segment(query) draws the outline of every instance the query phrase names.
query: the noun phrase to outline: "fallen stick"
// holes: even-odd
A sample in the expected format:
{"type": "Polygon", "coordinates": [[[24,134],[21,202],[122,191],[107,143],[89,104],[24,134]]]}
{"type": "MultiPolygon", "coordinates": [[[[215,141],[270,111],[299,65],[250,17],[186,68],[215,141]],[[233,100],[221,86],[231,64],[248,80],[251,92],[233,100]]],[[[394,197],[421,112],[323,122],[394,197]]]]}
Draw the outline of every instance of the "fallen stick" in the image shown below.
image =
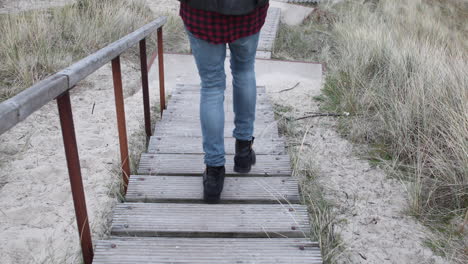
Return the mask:
{"type": "Polygon", "coordinates": [[[291,88],[285,89],[278,92],[280,93],[292,90],[299,86],[300,84],[300,82],[299,82],[291,88]]]}
{"type": "Polygon", "coordinates": [[[339,117],[344,116],[344,114],[328,113],[316,113],[318,114],[309,115],[294,119],[296,121],[309,118],[322,117],[339,117]]]}

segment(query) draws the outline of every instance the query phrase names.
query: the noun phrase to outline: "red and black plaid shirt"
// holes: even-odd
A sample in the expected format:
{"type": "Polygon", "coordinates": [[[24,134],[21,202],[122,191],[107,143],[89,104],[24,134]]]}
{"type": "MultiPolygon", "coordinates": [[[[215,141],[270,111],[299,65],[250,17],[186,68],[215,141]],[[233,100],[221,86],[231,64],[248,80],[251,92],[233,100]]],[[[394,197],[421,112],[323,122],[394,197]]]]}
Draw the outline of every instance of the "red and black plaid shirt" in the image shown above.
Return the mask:
{"type": "Polygon", "coordinates": [[[196,37],[207,41],[214,44],[230,43],[238,39],[258,33],[265,22],[269,5],[259,7],[247,15],[226,15],[215,12],[206,11],[192,8],[185,3],[181,3],[180,8],[180,15],[187,29],[196,37]]]}

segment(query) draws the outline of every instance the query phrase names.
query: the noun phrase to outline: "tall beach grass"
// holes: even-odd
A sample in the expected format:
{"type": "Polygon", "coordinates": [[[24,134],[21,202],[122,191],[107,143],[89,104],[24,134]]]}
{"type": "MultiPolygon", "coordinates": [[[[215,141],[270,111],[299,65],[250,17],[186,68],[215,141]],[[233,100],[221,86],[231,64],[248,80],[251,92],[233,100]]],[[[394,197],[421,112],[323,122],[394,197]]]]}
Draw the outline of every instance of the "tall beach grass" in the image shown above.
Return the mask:
{"type": "Polygon", "coordinates": [[[466,217],[468,205],[468,19],[468,0],[364,0],[346,0],[336,4],[324,4],[299,27],[287,28],[279,33],[284,42],[295,40],[310,44],[304,47],[293,45],[276,46],[279,57],[295,57],[305,54],[307,59],[320,61],[326,64],[327,70],[324,91],[326,98],[325,110],[351,113],[351,117],[340,121],[343,135],[356,142],[370,144],[369,158],[388,169],[390,175],[398,177],[404,182],[403,187],[407,189],[409,198],[408,213],[415,216],[432,229],[435,235],[430,235],[426,244],[451,261],[462,263],[467,260],[466,245],[466,217]],[[305,42],[308,38],[315,41],[305,42]]]}
{"type": "MultiPolygon", "coordinates": [[[[12,14],[0,15],[0,102],[16,94],[23,89],[101,48],[122,37],[154,19],[155,16],[146,5],[144,1],[104,0],[78,0],[74,4],[46,10],[35,10],[12,14]]],[[[136,55],[136,48],[129,53],[136,55]]]]}

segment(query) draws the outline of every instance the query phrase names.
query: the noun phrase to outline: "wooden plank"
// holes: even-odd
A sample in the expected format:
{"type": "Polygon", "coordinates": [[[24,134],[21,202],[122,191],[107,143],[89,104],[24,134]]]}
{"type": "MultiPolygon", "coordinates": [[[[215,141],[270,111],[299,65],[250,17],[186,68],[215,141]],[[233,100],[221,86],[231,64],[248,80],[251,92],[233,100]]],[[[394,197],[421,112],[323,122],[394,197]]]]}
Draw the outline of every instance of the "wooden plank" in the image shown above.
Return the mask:
{"type": "MultiPolygon", "coordinates": [[[[169,111],[165,111],[163,115],[162,120],[179,121],[184,121],[188,119],[193,120],[199,120],[199,111],[190,112],[186,111],[181,113],[177,111],[167,110],[169,111]]],[[[269,111],[257,111],[256,114],[256,120],[262,120],[271,122],[275,121],[275,117],[273,112],[269,111]]],[[[228,122],[233,122],[235,114],[233,112],[229,111],[230,112],[225,112],[225,121],[228,122]]]]}
{"type": "MultiPolygon", "coordinates": [[[[150,140],[148,147],[148,153],[156,154],[160,153],[165,154],[203,154],[202,139],[201,137],[193,138],[195,137],[177,137],[169,136],[165,137],[153,136],[150,140]]],[[[259,155],[270,155],[287,154],[286,151],[283,139],[256,138],[254,144],[254,150],[259,155]]],[[[225,148],[226,154],[235,154],[235,138],[229,137],[225,139],[225,148]]]]}
{"type": "Polygon", "coordinates": [[[7,131],[25,119],[30,115],[55,98],[69,89],[67,76],[56,74],[42,81],[23,91],[17,95],[1,103],[0,104],[0,135],[7,131]]]}
{"type": "MultiPolygon", "coordinates": [[[[188,203],[203,202],[203,181],[202,177],[185,176],[145,176],[135,175],[130,177],[129,185],[126,196],[126,202],[174,202],[179,203],[183,202],[188,203]]],[[[221,203],[299,203],[300,199],[297,180],[290,177],[226,177],[221,199],[221,203]]]]}
{"type": "MultiPolygon", "coordinates": [[[[146,154],[146,153],[141,156],[138,174],[153,175],[172,175],[195,176],[202,175],[205,169],[204,160],[203,162],[204,155],[198,154],[189,154],[185,155],[177,154],[146,154]]],[[[288,155],[257,155],[257,164],[253,166],[251,172],[247,174],[240,174],[233,171],[234,155],[226,155],[226,175],[229,176],[233,175],[242,176],[290,176],[291,174],[290,160],[288,155]]]]}
{"type": "MultiPolygon", "coordinates": [[[[166,136],[181,137],[202,137],[202,131],[196,123],[188,123],[184,124],[182,123],[160,127],[158,126],[154,134],[155,136],[168,137],[166,136]],[[191,127],[187,125],[193,125],[191,127]]],[[[276,123],[272,123],[271,125],[259,128],[255,128],[254,134],[256,138],[262,138],[260,137],[275,139],[279,139],[278,129],[276,123]]],[[[233,126],[227,125],[224,131],[224,138],[230,138],[234,136],[232,136],[233,126]]]]}
{"type": "Polygon", "coordinates": [[[277,34],[280,21],[281,13],[281,9],[279,8],[270,7],[268,11],[266,22],[261,31],[260,36],[259,42],[257,50],[262,51],[273,52],[274,43],[277,34]]]}
{"type": "Polygon", "coordinates": [[[167,20],[167,17],[160,17],[126,36],[116,41],[102,49],[57,73],[68,76],[69,87],[72,87],[92,73],[118,56],[130,48],[165,24],[167,20]]]}
{"type": "MultiPolygon", "coordinates": [[[[199,93],[201,88],[202,87],[198,84],[175,84],[177,85],[173,88],[172,93],[183,93],[194,92],[199,93]]],[[[266,91],[266,87],[264,86],[257,86],[257,93],[265,93],[266,91]]],[[[232,91],[233,87],[232,85],[227,85],[225,92],[226,91],[232,91]]]]}
{"type": "MultiPolygon", "coordinates": [[[[157,122],[155,126],[155,130],[154,134],[158,136],[171,136],[176,137],[180,136],[189,137],[202,137],[201,125],[198,120],[188,120],[184,122],[179,122],[163,121],[157,122]]],[[[254,129],[254,135],[271,135],[272,138],[279,138],[277,122],[264,123],[267,122],[259,120],[255,122],[254,129]]],[[[224,124],[224,137],[231,137],[235,126],[233,123],[229,122],[224,124]]]]}
{"type": "Polygon", "coordinates": [[[177,237],[275,237],[304,238],[309,237],[310,229],[307,206],[292,204],[287,205],[277,204],[191,204],[165,203],[124,203],[117,205],[114,211],[111,229],[111,234],[119,236],[141,236],[152,237],[156,236],[177,237]]]}
{"type": "MultiPolygon", "coordinates": [[[[179,111],[186,112],[194,112],[199,111],[199,103],[198,101],[194,102],[186,101],[169,101],[168,105],[167,106],[167,110],[179,111]]],[[[256,111],[264,111],[269,110],[267,111],[273,112],[273,107],[268,103],[259,102],[256,106],[256,111]]],[[[231,103],[225,103],[224,106],[225,112],[233,112],[233,108],[231,103]]]]}
{"type": "Polygon", "coordinates": [[[201,264],[274,264],[321,264],[322,260],[320,250],[317,242],[312,242],[308,239],[282,238],[244,238],[238,239],[224,238],[129,238],[112,237],[111,240],[97,242],[93,264],[168,264],[172,263],[201,264]]]}
{"type": "MultiPolygon", "coordinates": [[[[172,93],[170,99],[173,100],[188,100],[192,101],[201,99],[200,98],[200,93],[187,93],[183,91],[182,92],[172,93]]],[[[257,92],[257,101],[268,101],[270,100],[269,95],[265,93],[257,92]]],[[[232,92],[227,91],[226,93],[225,91],[225,101],[231,101],[233,100],[233,96],[232,92]]]]}

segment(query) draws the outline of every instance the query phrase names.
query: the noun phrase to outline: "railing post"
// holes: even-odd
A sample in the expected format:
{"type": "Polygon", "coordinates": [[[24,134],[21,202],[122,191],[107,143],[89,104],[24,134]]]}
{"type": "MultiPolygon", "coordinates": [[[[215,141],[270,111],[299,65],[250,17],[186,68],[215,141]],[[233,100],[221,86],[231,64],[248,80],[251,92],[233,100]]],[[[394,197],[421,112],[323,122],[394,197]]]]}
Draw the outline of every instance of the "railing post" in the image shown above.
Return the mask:
{"type": "Polygon", "coordinates": [[[75,211],[83,258],[85,264],[91,264],[93,259],[93,248],[88,218],[84,191],[81,173],[80,163],[75,132],[72,112],[69,93],[68,91],[57,98],[61,126],[66,157],[75,211]]]}
{"type": "Polygon", "coordinates": [[[140,52],[141,73],[142,77],[142,89],[143,97],[144,113],[145,127],[147,138],[147,140],[152,136],[151,121],[150,103],[149,94],[149,88],[147,58],[146,39],[142,39],[139,44],[140,52]]]}
{"type": "Polygon", "coordinates": [[[163,48],[163,38],[162,27],[159,27],[157,31],[157,38],[158,54],[159,70],[159,74],[160,94],[160,99],[161,115],[162,117],[163,110],[165,110],[167,106],[166,107],[165,96],[165,90],[164,69],[163,48]]]}
{"type": "Polygon", "coordinates": [[[123,181],[123,188],[124,194],[126,193],[130,175],[130,170],[128,144],[127,137],[126,124],[124,102],[121,71],[120,57],[118,56],[112,60],[112,69],[114,88],[117,117],[119,137],[121,160],[121,165],[123,181]]]}

